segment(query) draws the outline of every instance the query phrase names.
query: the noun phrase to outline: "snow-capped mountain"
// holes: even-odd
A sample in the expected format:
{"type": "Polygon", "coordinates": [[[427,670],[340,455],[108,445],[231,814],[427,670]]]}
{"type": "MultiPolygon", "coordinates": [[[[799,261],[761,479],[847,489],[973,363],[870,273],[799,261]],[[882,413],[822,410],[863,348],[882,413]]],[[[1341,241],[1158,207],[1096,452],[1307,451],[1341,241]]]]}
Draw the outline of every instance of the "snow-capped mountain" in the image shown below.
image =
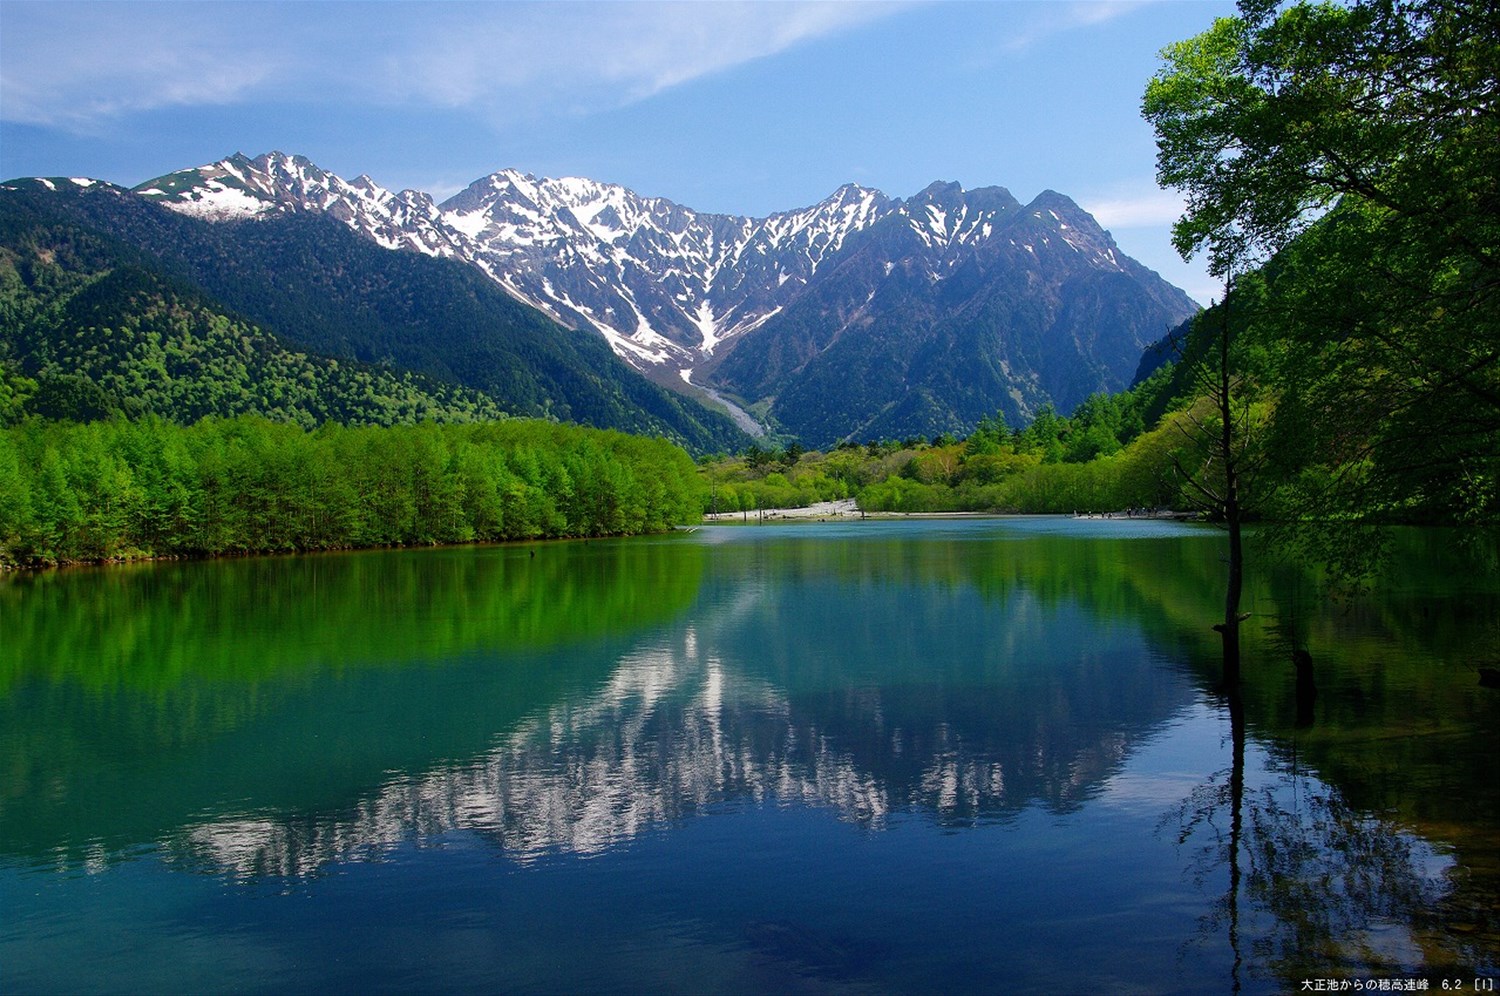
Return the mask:
{"type": "MultiPolygon", "coordinates": [[[[828,365],[852,351],[887,351],[902,374],[869,399],[875,411],[907,410],[916,342],[925,334],[962,341],[967,330],[1005,343],[979,351],[1001,385],[977,392],[974,402],[1023,420],[1047,400],[1068,408],[1092,390],[1124,388],[1145,345],[1197,309],[1187,296],[1123,254],[1093,218],[1064,196],[1047,191],[1025,206],[1001,187],[964,191],[957,183],[936,183],[905,201],[851,183],[811,207],[755,218],[696,212],[666,199],[641,196],[622,186],[580,178],[546,179],[507,169],[482,178],[440,205],[419,191],[390,192],[363,176],[348,182],[297,156],[273,153],[250,159],[241,155],[144,183],[136,191],[177,211],[223,221],[311,211],[331,215],[385,247],[458,258],[477,266],[515,296],[570,326],[598,331],[618,355],[655,380],[724,402],[747,428],[750,418],[724,395],[770,405],[773,419],[781,397],[841,379],[828,365]],[[883,329],[884,345],[863,342],[861,329],[883,329]]],[[[966,415],[919,420],[924,425],[978,419],[966,415]]],[[[884,423],[859,416],[848,431],[884,423]]],[[[795,417],[782,426],[797,432],[795,417]]]]}
{"type": "Polygon", "coordinates": [[[348,182],[300,157],[275,152],[251,159],[241,155],[146,182],[135,191],[184,213],[222,222],[305,210],[330,214],[384,246],[462,258],[477,265],[517,296],[569,325],[599,330],[619,355],[646,372],[688,371],[720,345],[772,316],[849,237],[896,209],[897,203],[879,192],[848,184],[818,205],[758,219],[699,213],[664,199],[643,197],[623,187],[581,178],[541,179],[509,169],[482,178],[440,206],[420,191],[391,192],[364,176],[348,182]]]}
{"type": "Polygon", "coordinates": [[[135,187],[135,192],[183,213],[217,221],[230,221],[297,212],[320,212],[333,216],[388,249],[410,249],[429,255],[468,258],[473,252],[444,221],[440,211],[429,194],[409,190],[394,194],[363,175],[350,182],[324,170],[302,157],[273,152],[252,159],[239,154],[212,164],[175,172],[135,187]]]}
{"type": "Polygon", "coordinates": [[[772,416],[811,447],[844,440],[968,432],[981,418],[1001,411],[1012,426],[1026,423],[1044,403],[1068,412],[1092,392],[1128,387],[1145,346],[1198,309],[1185,294],[1124,254],[1092,217],[1066,196],[1046,190],[1025,206],[999,186],[965,192],[957,183],[933,183],[869,229],[778,314],[742,337],[733,351],[704,370],[702,379],[751,402],[766,402],[772,416]]]}
{"type": "Polygon", "coordinates": [[[643,197],[623,187],[580,178],[542,179],[508,169],[480,180],[442,205],[444,221],[479,245],[478,263],[512,291],[570,324],[597,328],[621,355],[640,367],[663,366],[688,372],[725,342],[762,323],[813,277],[820,264],[843,246],[847,238],[890,212],[895,204],[881,193],[849,184],[816,206],[757,219],[698,213],[664,199],[643,197]]]}
{"type": "Polygon", "coordinates": [[[0,185],[0,265],[39,266],[40,281],[0,323],[0,351],[31,370],[57,369],[92,386],[80,391],[70,379],[38,397],[63,417],[89,417],[112,410],[150,412],[181,420],[262,410],[289,417],[353,421],[498,411],[667,437],[698,453],[742,447],[747,439],[724,412],[710,410],[687,395],[650,382],[618,357],[595,331],[564,328],[462,259],[388,250],[324,211],[267,210],[250,220],[225,223],[165,210],[156,198],[86,178],[20,178],[0,185]],[[131,387],[143,377],[151,383],[145,395],[131,387]]]}

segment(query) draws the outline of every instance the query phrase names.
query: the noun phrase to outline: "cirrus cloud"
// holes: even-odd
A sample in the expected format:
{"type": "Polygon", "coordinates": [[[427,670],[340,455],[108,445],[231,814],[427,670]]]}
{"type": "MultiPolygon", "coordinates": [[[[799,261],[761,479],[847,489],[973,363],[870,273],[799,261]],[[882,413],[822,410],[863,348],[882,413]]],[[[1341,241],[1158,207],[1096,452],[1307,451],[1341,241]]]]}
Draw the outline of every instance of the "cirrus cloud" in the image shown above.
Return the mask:
{"type": "Polygon", "coordinates": [[[561,111],[583,112],[638,101],[677,85],[883,18],[904,8],[902,3],[451,3],[286,3],[40,2],[6,0],[0,43],[0,119],[84,131],[126,114],[171,107],[224,105],[261,99],[474,109],[493,117],[561,111]]]}
{"type": "Polygon", "coordinates": [[[1173,225],[1184,212],[1186,203],[1180,194],[1158,188],[1153,184],[1134,192],[1120,192],[1094,198],[1080,198],[1080,202],[1103,227],[1124,229],[1173,225]]]}

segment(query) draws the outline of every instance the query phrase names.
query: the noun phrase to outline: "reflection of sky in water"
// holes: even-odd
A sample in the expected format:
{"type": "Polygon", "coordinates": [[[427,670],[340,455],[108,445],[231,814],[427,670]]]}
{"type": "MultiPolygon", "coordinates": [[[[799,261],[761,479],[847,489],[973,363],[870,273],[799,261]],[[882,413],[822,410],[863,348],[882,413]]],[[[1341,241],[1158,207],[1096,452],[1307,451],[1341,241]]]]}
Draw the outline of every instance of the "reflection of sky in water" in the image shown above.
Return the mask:
{"type": "Polygon", "coordinates": [[[1109,779],[1098,797],[1098,805],[1145,816],[1159,816],[1182,801],[1203,781],[1209,760],[1217,758],[1227,763],[1229,731],[1213,703],[1199,701],[1181,710],[1135,746],[1129,765],[1109,779]]]}
{"type": "MultiPolygon", "coordinates": [[[[1220,991],[1230,983],[1222,916],[1230,723],[1182,664],[1109,589],[1083,596],[1026,583],[1036,560],[1011,565],[990,524],[839,523],[816,536],[877,535],[905,545],[859,546],[833,560],[782,549],[809,526],[705,530],[691,542],[711,554],[696,602],[639,630],[588,639],[508,656],[502,647],[393,670],[333,675],[282,710],[297,717],[260,737],[254,716],[227,742],[305,779],[337,741],[354,757],[395,758],[375,778],[318,786],[307,806],[274,802],[252,778],[194,795],[186,815],[126,844],[57,840],[54,854],[0,862],[0,959],[19,988],[89,988],[106,976],[140,989],[284,989],[921,991],[1010,986],[1057,991],[1220,991]],[[431,727],[467,689],[520,701],[470,702],[461,730],[431,727]],[[519,664],[548,673],[541,687],[476,680],[519,664]],[[320,704],[349,714],[320,726],[320,704]],[[1179,839],[1197,804],[1207,817],[1179,839]],[[920,537],[953,541],[937,554],[920,537]]],[[[1348,834],[1381,842],[1393,889],[1430,897],[1454,859],[1377,818],[1340,808],[1339,794],[1252,733],[1246,764],[1246,833],[1291,833],[1311,848],[1299,866],[1245,848],[1241,933],[1271,945],[1288,918],[1268,890],[1283,871],[1357,881],[1348,834]]],[[[1405,908],[1374,909],[1346,896],[1342,944],[1360,940],[1398,969],[1423,963],[1405,908]]],[[[1178,524],[1049,518],[1006,523],[1005,536],[1197,534],[1178,524]]],[[[225,749],[188,740],[132,762],[170,783],[180,767],[202,789],[201,757],[225,749]]],[[[1281,988],[1265,966],[1246,991],[1281,988]]]]}

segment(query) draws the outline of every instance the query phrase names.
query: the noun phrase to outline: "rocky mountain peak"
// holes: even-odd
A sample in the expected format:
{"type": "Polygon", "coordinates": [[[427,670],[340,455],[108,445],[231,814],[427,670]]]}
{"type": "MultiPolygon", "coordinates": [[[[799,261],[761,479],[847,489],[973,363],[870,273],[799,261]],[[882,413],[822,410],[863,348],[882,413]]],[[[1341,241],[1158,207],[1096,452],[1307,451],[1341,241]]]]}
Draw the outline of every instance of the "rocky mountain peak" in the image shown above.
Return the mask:
{"type": "Polygon", "coordinates": [[[964,196],[964,188],[957,181],[934,181],[909,199],[913,203],[919,204],[924,203],[953,204],[964,196]]]}
{"type": "MultiPolygon", "coordinates": [[[[394,194],[366,176],[348,182],[299,156],[273,152],[251,159],[241,155],[151,181],[136,190],[174,210],[220,221],[304,211],[324,212],[387,247],[455,257],[475,265],[514,295],[568,325],[601,333],[616,353],[653,378],[681,389],[704,391],[708,377],[753,401],[815,352],[879,319],[882,307],[914,308],[912,294],[934,295],[919,312],[944,311],[1004,284],[1007,295],[1045,293],[1049,302],[1101,274],[1124,274],[1149,284],[1150,307],[1125,323],[1109,363],[1148,340],[1192,311],[1192,302],[1120,253],[1107,233],[1072,200],[1049,189],[1023,207],[1007,189],[993,186],[967,191],[955,181],[937,181],[903,202],[855,183],[845,184],[816,204],[759,218],[698,212],[664,198],[644,196],[617,184],[578,177],[546,178],[507,168],[481,178],[441,204],[416,191],[394,194]],[[737,376],[724,360],[752,335],[764,350],[796,313],[798,324],[822,328],[775,368],[737,376]],[[1131,321],[1152,326],[1138,334],[1131,321]]],[[[1005,395],[1022,416],[1045,391],[1034,378],[1022,392],[1005,395]]],[[[1096,374],[1097,386],[1111,386],[1113,375],[1096,374]]]]}
{"type": "Polygon", "coordinates": [[[438,209],[428,194],[410,190],[394,193],[363,174],[351,182],[324,170],[305,157],[273,150],[252,159],[240,153],[215,163],[175,172],[137,186],[135,192],[175,211],[216,221],[236,221],[299,212],[323,213],[335,218],[389,249],[408,249],[429,255],[464,256],[467,250],[459,233],[450,232],[441,224],[438,209]]]}

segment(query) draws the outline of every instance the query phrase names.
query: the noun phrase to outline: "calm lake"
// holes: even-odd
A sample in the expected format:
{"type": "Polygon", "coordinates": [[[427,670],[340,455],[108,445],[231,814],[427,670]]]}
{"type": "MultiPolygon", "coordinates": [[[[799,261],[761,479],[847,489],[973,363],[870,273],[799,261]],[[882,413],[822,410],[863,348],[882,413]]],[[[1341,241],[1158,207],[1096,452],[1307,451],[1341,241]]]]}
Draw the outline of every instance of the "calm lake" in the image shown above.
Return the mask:
{"type": "Polygon", "coordinates": [[[1297,992],[1305,979],[1465,985],[1496,977],[1500,944],[1500,691],[1480,687],[1476,668],[1500,657],[1500,579],[1441,532],[1399,533],[1393,573],[1375,595],[1332,602],[1306,569],[1250,554],[1243,722],[1214,693],[1224,538],[1211,529],[1160,522],[1026,518],[712,527],[656,538],[148,565],[0,577],[0,991],[942,992],[1297,992]],[[1291,648],[1312,651],[1318,697],[1297,703],[1291,648]]]}

